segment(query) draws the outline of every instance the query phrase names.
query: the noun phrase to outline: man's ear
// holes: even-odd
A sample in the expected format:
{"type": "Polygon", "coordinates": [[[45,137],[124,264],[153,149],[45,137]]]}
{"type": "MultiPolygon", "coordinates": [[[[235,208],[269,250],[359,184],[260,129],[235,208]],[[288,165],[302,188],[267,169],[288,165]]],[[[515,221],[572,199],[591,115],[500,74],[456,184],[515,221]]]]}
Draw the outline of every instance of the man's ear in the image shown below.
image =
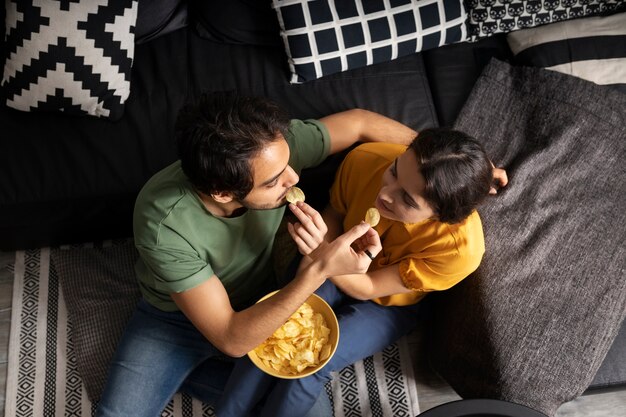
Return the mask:
{"type": "Polygon", "coordinates": [[[230,192],[219,192],[211,194],[212,199],[217,202],[222,204],[229,203],[234,200],[234,195],[230,192]]]}

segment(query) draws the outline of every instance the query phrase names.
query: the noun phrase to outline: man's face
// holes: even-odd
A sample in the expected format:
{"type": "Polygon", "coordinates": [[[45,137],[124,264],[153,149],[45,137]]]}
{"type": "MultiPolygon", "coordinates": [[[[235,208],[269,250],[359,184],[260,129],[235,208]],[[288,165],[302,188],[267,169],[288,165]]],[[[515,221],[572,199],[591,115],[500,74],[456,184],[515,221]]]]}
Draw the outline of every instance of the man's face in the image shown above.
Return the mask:
{"type": "Polygon", "coordinates": [[[407,223],[416,223],[434,217],[435,213],[423,196],[425,188],[425,181],[418,168],[418,162],[414,152],[408,150],[393,161],[384,174],[382,180],[382,185],[377,197],[375,204],[382,217],[407,223]]]}
{"type": "Polygon", "coordinates": [[[252,159],[250,166],[254,180],[254,187],[250,192],[240,203],[245,207],[249,209],[271,209],[279,207],[287,203],[285,197],[288,190],[299,181],[299,177],[296,173],[288,164],[290,153],[288,145],[285,139],[281,136],[279,139],[267,145],[256,157],[252,159]]]}

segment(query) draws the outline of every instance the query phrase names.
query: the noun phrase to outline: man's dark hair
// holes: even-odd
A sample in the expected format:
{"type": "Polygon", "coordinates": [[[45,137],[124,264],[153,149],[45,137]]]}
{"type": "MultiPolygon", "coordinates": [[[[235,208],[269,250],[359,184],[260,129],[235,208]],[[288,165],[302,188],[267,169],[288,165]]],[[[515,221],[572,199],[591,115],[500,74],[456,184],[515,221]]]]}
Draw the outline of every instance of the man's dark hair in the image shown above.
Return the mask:
{"type": "Polygon", "coordinates": [[[409,147],[415,152],[419,166],[419,170],[426,182],[424,197],[429,203],[437,215],[439,221],[452,224],[464,220],[482,201],[488,195],[492,181],[492,168],[491,163],[480,143],[470,136],[462,132],[447,128],[432,128],[420,132],[418,136],[409,147]]]}
{"type": "Polygon", "coordinates": [[[233,92],[203,93],[195,102],[185,105],[179,112],[175,127],[175,134],[178,152],[183,171],[196,189],[206,194],[221,192],[231,192],[237,200],[241,200],[252,190],[254,183],[250,162],[267,144],[277,140],[280,134],[284,136],[289,126],[289,117],[278,105],[266,98],[258,97],[241,96],[233,92]]]}

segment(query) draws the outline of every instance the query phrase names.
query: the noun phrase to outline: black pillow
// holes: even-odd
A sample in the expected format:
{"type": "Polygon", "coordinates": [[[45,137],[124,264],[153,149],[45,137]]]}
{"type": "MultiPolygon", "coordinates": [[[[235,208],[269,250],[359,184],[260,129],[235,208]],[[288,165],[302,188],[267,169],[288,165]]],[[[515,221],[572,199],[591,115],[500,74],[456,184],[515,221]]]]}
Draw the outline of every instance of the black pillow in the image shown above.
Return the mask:
{"type": "Polygon", "coordinates": [[[135,33],[135,43],[140,44],[151,40],[168,33],[186,26],[188,18],[187,9],[187,3],[183,0],[139,0],[135,33]]]}
{"type": "Polygon", "coordinates": [[[278,21],[276,15],[270,6],[270,0],[236,0],[220,1],[190,0],[190,13],[195,21],[194,26],[198,35],[202,38],[224,43],[249,45],[272,46],[281,45],[278,21]]]}
{"type": "Polygon", "coordinates": [[[134,51],[134,29],[137,13],[137,0],[77,0],[69,2],[43,1],[39,7],[27,1],[9,0],[6,4],[6,58],[2,83],[2,100],[8,106],[22,111],[45,110],[118,119],[122,116],[124,103],[130,92],[130,80],[134,51]]]}

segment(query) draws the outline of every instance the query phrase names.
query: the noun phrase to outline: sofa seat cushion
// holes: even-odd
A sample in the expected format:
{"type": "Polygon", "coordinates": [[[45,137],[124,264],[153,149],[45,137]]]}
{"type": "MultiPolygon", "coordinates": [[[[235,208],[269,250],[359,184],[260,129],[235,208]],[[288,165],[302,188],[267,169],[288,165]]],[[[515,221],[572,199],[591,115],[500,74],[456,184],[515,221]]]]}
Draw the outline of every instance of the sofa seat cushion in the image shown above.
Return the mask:
{"type": "Polygon", "coordinates": [[[620,330],[604,360],[588,389],[593,390],[626,385],[626,367],[623,365],[626,364],[626,319],[622,323],[620,330]]]}

